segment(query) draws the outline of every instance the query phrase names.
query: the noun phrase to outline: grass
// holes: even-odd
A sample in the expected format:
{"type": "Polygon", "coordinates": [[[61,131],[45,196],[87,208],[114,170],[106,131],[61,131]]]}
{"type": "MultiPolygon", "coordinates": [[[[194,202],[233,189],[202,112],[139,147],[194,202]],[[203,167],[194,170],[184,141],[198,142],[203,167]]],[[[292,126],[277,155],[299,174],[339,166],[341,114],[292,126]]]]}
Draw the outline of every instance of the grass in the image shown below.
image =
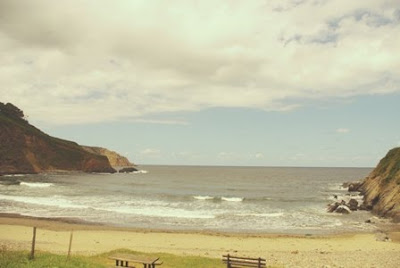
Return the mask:
{"type": "Polygon", "coordinates": [[[162,268],[183,267],[200,268],[211,267],[220,268],[225,267],[220,259],[216,259],[203,257],[189,256],[181,256],[164,253],[154,253],[150,254],[121,249],[94,256],[82,256],[72,255],[68,261],[66,255],[60,255],[44,252],[36,252],[34,260],[29,260],[29,251],[11,251],[3,247],[0,250],[0,268],[23,268],[27,267],[40,268],[72,268],[79,267],[83,268],[112,267],[115,262],[107,257],[117,253],[122,253],[137,254],[143,256],[155,256],[160,257],[160,259],[164,264],[158,267],[162,268]]]}
{"type": "Polygon", "coordinates": [[[92,257],[82,256],[72,256],[68,261],[65,255],[58,255],[50,253],[44,252],[36,252],[34,260],[29,260],[29,251],[12,251],[1,249],[0,252],[0,267],[5,268],[23,268],[27,267],[38,268],[73,268],[77,267],[86,268],[107,267],[106,263],[102,259],[97,256],[92,257]]]}
{"type": "Polygon", "coordinates": [[[375,171],[376,174],[380,174],[384,178],[384,182],[387,183],[391,182],[393,179],[399,186],[400,182],[400,148],[395,148],[391,150],[387,153],[387,154],[380,162],[377,167],[375,171]]]}

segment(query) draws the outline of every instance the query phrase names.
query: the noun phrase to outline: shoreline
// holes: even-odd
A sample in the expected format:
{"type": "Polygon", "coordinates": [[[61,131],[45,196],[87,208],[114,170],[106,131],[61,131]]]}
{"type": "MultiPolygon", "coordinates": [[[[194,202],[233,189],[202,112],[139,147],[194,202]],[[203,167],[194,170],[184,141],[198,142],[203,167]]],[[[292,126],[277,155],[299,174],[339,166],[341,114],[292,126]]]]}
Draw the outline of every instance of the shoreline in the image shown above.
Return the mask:
{"type": "Polygon", "coordinates": [[[16,213],[0,213],[0,225],[7,224],[13,225],[34,226],[56,231],[75,230],[110,230],[134,232],[153,233],[191,234],[233,237],[291,237],[295,238],[310,237],[323,238],[347,236],[362,234],[368,234],[381,232],[388,233],[400,233],[400,224],[393,223],[389,223],[387,219],[379,219],[380,223],[371,224],[377,228],[373,231],[369,230],[349,231],[334,231],[326,233],[317,233],[273,232],[247,232],[241,231],[235,232],[211,230],[181,229],[141,228],[135,227],[119,226],[95,222],[89,222],[78,218],[60,217],[48,218],[50,217],[40,217],[23,215],[16,213]]]}
{"type": "Polygon", "coordinates": [[[90,224],[69,219],[50,219],[29,217],[12,214],[0,214],[0,246],[5,246],[12,250],[29,250],[31,245],[33,225],[38,228],[37,234],[36,247],[38,251],[45,251],[60,254],[66,254],[71,230],[74,234],[72,246],[72,254],[85,255],[95,255],[123,248],[146,253],[168,253],[183,256],[200,256],[220,259],[222,255],[228,253],[241,256],[263,257],[267,259],[267,264],[282,267],[323,267],[327,265],[331,267],[339,266],[346,267],[397,267],[400,262],[400,229],[398,225],[394,226],[389,232],[361,233],[326,235],[314,235],[310,236],[285,234],[250,234],[222,233],[150,230],[116,227],[106,225],[90,224]]]}

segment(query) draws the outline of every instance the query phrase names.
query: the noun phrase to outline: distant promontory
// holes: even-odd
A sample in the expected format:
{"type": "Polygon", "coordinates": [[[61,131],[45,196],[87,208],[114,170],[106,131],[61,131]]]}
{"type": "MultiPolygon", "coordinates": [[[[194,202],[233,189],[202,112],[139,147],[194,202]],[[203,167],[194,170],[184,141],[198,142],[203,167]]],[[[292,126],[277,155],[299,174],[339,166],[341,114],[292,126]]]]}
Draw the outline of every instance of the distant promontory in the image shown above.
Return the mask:
{"type": "Polygon", "coordinates": [[[5,104],[0,102],[0,175],[5,174],[30,174],[55,171],[73,171],[113,173],[117,171],[112,166],[132,166],[128,159],[106,149],[98,147],[83,147],[74,142],[57,138],[50,136],[28,123],[22,110],[10,103],[5,104]]]}

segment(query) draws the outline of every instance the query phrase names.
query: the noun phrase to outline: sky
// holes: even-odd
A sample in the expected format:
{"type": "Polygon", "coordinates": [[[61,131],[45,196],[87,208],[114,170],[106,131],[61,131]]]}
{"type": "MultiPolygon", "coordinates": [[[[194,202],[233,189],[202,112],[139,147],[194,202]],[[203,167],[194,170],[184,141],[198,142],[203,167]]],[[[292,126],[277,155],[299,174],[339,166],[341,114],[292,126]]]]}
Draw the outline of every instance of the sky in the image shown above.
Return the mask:
{"type": "Polygon", "coordinates": [[[51,135],[72,140],[84,145],[102,146],[121,153],[137,164],[209,165],[374,167],[390,148],[400,146],[400,0],[280,0],[160,1],[96,0],[46,1],[0,0],[0,101],[13,103],[23,110],[29,122],[51,135]]]}

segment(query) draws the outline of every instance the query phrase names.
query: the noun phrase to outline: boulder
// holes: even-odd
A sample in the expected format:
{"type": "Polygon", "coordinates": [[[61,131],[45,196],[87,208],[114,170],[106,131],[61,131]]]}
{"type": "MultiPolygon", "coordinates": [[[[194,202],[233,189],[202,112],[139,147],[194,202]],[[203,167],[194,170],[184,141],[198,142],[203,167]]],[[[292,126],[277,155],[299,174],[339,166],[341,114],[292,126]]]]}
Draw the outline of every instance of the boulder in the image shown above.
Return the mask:
{"type": "Polygon", "coordinates": [[[353,182],[355,183],[350,183],[348,187],[348,191],[351,192],[360,192],[360,188],[362,184],[361,182],[353,182]]]}
{"type": "Polygon", "coordinates": [[[358,204],[359,204],[357,200],[355,199],[350,199],[350,200],[347,204],[347,206],[351,209],[349,210],[356,211],[358,208],[358,204]]]}
{"type": "Polygon", "coordinates": [[[339,202],[335,202],[330,204],[329,204],[327,208],[327,212],[331,212],[330,213],[337,211],[336,210],[340,205],[340,203],[339,202]]]}
{"type": "Polygon", "coordinates": [[[339,205],[335,211],[337,213],[346,214],[350,214],[351,212],[351,211],[348,207],[344,205],[340,205],[340,207],[339,205]]]}

